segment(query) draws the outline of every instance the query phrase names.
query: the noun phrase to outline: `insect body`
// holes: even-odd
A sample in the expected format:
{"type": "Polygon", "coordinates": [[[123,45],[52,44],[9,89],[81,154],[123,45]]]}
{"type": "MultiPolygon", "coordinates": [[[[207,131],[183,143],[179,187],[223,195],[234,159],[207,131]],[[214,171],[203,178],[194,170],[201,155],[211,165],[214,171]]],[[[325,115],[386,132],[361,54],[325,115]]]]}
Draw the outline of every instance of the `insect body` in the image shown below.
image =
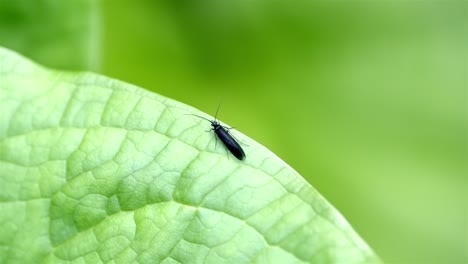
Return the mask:
{"type": "Polygon", "coordinates": [[[223,143],[227,148],[237,159],[242,160],[245,158],[245,154],[243,150],[239,144],[231,135],[228,131],[230,128],[222,126],[216,118],[219,109],[219,105],[214,120],[210,120],[204,117],[192,114],[190,114],[206,120],[210,122],[212,127],[212,129],[217,136],[223,143]]]}
{"type": "Polygon", "coordinates": [[[229,134],[228,130],[229,129],[224,127],[217,121],[212,119],[211,124],[212,128],[218,137],[233,155],[240,160],[242,160],[245,158],[245,154],[243,150],[236,140],[229,134]]]}

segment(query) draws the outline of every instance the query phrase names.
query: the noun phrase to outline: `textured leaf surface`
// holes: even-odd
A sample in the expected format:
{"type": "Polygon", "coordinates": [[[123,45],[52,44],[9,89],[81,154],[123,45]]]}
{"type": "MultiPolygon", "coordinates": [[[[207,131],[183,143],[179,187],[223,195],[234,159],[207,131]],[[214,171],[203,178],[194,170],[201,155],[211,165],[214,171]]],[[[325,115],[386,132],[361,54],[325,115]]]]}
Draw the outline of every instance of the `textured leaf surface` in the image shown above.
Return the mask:
{"type": "Polygon", "coordinates": [[[143,263],[220,263],[224,262],[291,263],[302,262],[325,263],[373,263],[379,260],[334,208],[330,205],[294,170],[262,146],[238,132],[233,132],[239,140],[248,144],[245,148],[247,158],[242,162],[227,153],[222,143],[215,144],[215,134],[205,132],[210,126],[206,121],[184,114],[191,113],[204,115],[193,108],[125,83],[89,73],[73,74],[47,70],[5,49],[0,49],[0,213],[0,262],[84,262],[99,263],[113,260],[120,263],[138,262],[143,263]]]}

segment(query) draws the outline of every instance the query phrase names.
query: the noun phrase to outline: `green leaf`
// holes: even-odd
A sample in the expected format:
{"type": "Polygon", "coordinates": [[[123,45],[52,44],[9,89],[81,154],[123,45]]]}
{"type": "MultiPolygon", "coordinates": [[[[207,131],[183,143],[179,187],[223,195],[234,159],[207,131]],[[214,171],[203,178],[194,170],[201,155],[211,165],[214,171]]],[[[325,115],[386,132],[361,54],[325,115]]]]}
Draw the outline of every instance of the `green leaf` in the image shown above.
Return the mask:
{"type": "Polygon", "coordinates": [[[98,66],[100,58],[99,54],[100,38],[98,33],[100,29],[99,1],[89,0],[60,1],[40,0],[8,0],[4,1],[0,0],[0,45],[17,51],[49,67],[72,70],[95,70],[98,66]]]}
{"type": "Polygon", "coordinates": [[[295,171],[264,147],[238,132],[233,132],[240,141],[245,143],[246,160],[240,161],[229,154],[213,133],[205,133],[210,126],[206,121],[186,114],[204,115],[191,107],[125,83],[90,73],[72,74],[45,69],[5,49],[0,49],[0,213],[0,263],[81,262],[157,263],[218,263],[222,262],[241,263],[294,263],[298,262],[323,263],[379,263],[377,257],[335,209],[328,203],[295,171]]]}

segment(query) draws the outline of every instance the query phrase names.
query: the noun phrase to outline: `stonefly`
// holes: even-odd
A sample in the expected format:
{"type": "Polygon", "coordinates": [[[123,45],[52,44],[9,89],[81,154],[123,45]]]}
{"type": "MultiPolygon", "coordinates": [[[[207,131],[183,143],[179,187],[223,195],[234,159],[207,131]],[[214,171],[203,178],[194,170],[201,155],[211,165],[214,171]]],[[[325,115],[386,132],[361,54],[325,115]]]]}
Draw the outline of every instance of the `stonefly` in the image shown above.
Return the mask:
{"type": "Polygon", "coordinates": [[[243,150],[237,141],[230,135],[228,131],[230,128],[221,125],[217,119],[217,116],[220,105],[218,105],[218,107],[216,111],[215,118],[214,120],[210,120],[204,117],[198,115],[192,114],[186,114],[188,115],[192,115],[206,120],[211,123],[212,128],[211,128],[217,136],[223,143],[227,148],[237,159],[242,160],[246,157],[244,152],[243,150]]]}

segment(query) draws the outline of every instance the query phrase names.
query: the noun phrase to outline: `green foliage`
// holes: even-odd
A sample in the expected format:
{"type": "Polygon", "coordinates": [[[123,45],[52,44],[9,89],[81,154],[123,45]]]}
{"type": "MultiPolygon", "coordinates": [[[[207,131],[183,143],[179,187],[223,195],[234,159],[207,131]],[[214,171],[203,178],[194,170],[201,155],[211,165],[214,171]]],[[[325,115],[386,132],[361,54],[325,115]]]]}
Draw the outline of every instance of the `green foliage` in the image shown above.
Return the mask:
{"type": "Polygon", "coordinates": [[[72,74],[48,70],[38,66],[6,49],[0,49],[0,102],[2,109],[0,120],[0,219],[0,262],[88,262],[92,263],[114,261],[124,263],[135,261],[141,263],[172,262],[209,263],[231,262],[284,263],[306,262],[321,263],[375,263],[379,260],[333,207],[329,204],[296,172],[267,149],[240,133],[235,134],[242,141],[247,143],[245,161],[240,161],[229,155],[220,143],[215,149],[214,135],[204,132],[210,126],[203,120],[184,115],[188,113],[203,114],[190,107],[128,84],[90,73],[72,74]]]}
{"type": "MultiPolygon", "coordinates": [[[[42,65],[63,70],[91,70],[126,81],[213,113],[221,97],[225,99],[219,116],[266,146],[298,171],[334,205],[385,261],[399,263],[468,263],[466,230],[468,221],[466,211],[468,130],[466,112],[467,62],[463,54],[467,54],[468,1],[382,1],[220,1],[214,0],[186,1],[0,0],[0,45],[16,51],[42,65]]],[[[65,89],[63,95],[40,99],[50,103],[49,108],[29,106],[34,116],[15,111],[14,117],[33,128],[63,109],[50,109],[66,100],[65,89]]],[[[105,96],[100,89],[90,89],[86,100],[94,101],[81,110],[75,109],[69,115],[83,111],[88,113],[75,117],[78,124],[101,124],[92,108],[105,96]]],[[[44,178],[39,186],[32,183],[25,188],[10,189],[13,185],[1,186],[0,191],[20,197],[35,188],[50,194],[64,183],[44,178]]],[[[198,150],[205,149],[232,158],[218,141],[216,148],[214,134],[198,133],[198,150]]],[[[18,87],[28,87],[17,101],[24,107],[36,100],[28,94],[46,81],[25,78],[17,82],[18,87]]],[[[41,212],[18,202],[12,205],[20,222],[22,213],[44,222],[41,212]]],[[[42,156],[18,143],[10,151],[22,159],[42,156]]],[[[20,245],[24,236],[4,236],[0,242],[0,251],[9,243],[20,245]]],[[[15,106],[14,100],[0,103],[0,118],[11,118],[6,113],[15,106]]],[[[123,123],[130,126],[147,122],[142,111],[123,123]]],[[[34,68],[34,77],[44,74],[48,84],[56,79],[55,73],[34,68]]],[[[32,167],[19,176],[29,179],[45,173],[32,167]]],[[[184,122],[194,122],[205,131],[210,124],[184,115],[184,122]]],[[[25,242],[23,248],[10,256],[41,250],[25,242]]],[[[124,101],[113,102],[116,115],[125,115],[124,101]]],[[[106,212],[119,212],[120,206],[113,199],[106,212]]],[[[252,151],[256,145],[235,131],[235,135],[250,145],[246,149],[252,151]]],[[[11,222],[0,220],[0,233],[12,227],[11,222]]],[[[67,133],[61,143],[69,141],[71,149],[76,138],[67,133]]],[[[78,213],[96,221],[97,216],[86,214],[82,210],[78,213]]],[[[11,127],[0,124],[0,131],[10,131],[11,127]]],[[[7,87],[5,79],[0,79],[0,88],[7,87]]],[[[0,173],[9,173],[5,166],[0,166],[0,173]]],[[[12,63],[0,66],[11,71],[12,63]]],[[[35,137],[32,142],[41,142],[41,137],[35,137]]],[[[7,95],[0,89],[0,98],[7,95]]],[[[247,162],[256,156],[249,154],[247,162]]],[[[56,78],[62,83],[65,77],[56,78]]]]}
{"type": "Polygon", "coordinates": [[[99,15],[97,5],[99,1],[87,0],[64,1],[48,0],[0,0],[0,45],[17,51],[50,67],[73,70],[96,69],[100,60],[99,49],[100,36],[98,34],[100,30],[99,15]]]}
{"type": "Polygon", "coordinates": [[[263,144],[295,168],[337,208],[384,260],[390,263],[468,263],[467,165],[468,155],[467,89],[468,19],[468,1],[222,1],[212,0],[190,1],[150,1],[103,1],[103,7],[106,36],[102,73],[123,79],[213,113],[220,96],[225,98],[220,116],[263,144]]]}

